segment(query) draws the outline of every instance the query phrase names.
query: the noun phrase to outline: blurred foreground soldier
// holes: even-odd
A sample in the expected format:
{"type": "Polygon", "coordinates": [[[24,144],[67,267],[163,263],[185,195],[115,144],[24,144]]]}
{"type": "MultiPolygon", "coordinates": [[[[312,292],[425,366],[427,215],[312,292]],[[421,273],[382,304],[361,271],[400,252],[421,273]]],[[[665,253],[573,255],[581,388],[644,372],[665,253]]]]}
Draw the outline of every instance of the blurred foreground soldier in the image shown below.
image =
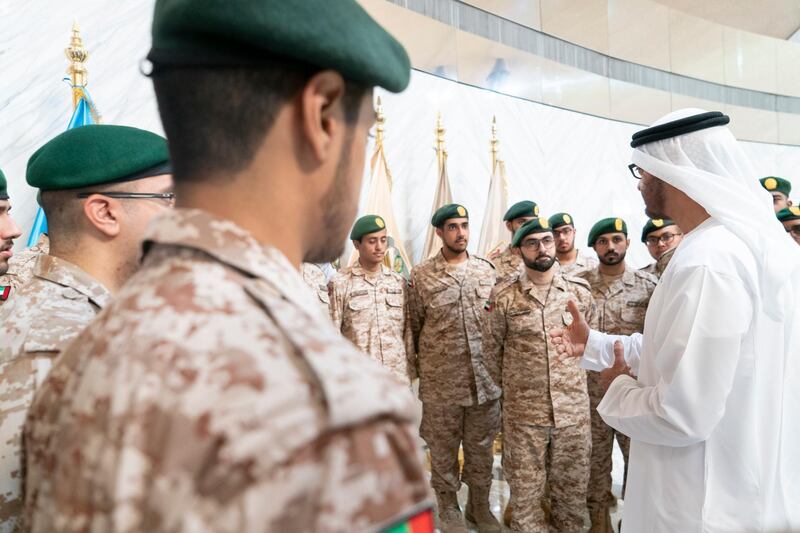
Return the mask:
{"type": "MultiPolygon", "coordinates": [[[[504,251],[497,256],[489,258],[496,268],[496,275],[498,283],[508,280],[512,280],[519,275],[520,268],[522,263],[519,250],[510,245],[504,251]]],[[[525,200],[518,202],[511,206],[504,215],[505,224],[510,233],[510,237],[512,241],[516,231],[526,222],[539,216],[539,206],[534,202],[525,200]]]]}
{"type": "Polygon", "coordinates": [[[0,531],[12,531],[21,518],[22,430],[28,408],[36,391],[62,348],[78,335],[108,302],[110,298],[138,267],[144,229],[151,219],[172,205],[173,197],[166,139],[149,132],[123,126],[93,125],[69,130],[50,141],[34,153],[28,162],[27,183],[41,190],[41,204],[49,222],[52,239],[52,253],[39,255],[32,271],[32,278],[0,312],[0,435],[0,490],[2,494],[0,531]]]}
{"type": "Polygon", "coordinates": [[[500,390],[489,373],[483,358],[483,341],[488,329],[491,290],[495,283],[495,269],[489,261],[468,254],[469,218],[467,210],[459,204],[449,204],[437,210],[430,221],[444,244],[439,253],[415,267],[411,274],[410,309],[420,380],[419,394],[424,407],[420,433],[430,448],[432,472],[431,482],[437,497],[440,528],[446,533],[467,531],[456,497],[462,481],[469,486],[469,499],[465,512],[467,520],[476,524],[482,533],[500,531],[500,525],[489,509],[489,494],[492,478],[493,442],[500,426],[500,390]],[[463,473],[459,476],[458,448],[463,445],[464,455],[463,473]]]}
{"type": "Polygon", "coordinates": [[[366,354],[386,367],[404,384],[409,385],[416,376],[416,358],[414,354],[410,322],[406,307],[406,279],[389,269],[384,263],[387,246],[387,233],[384,220],[376,215],[367,215],[357,220],[349,236],[360,257],[353,266],[341,270],[330,280],[329,289],[331,297],[331,317],[336,328],[366,354]]]}
{"type": "MultiPolygon", "coordinates": [[[[627,225],[621,218],[607,218],[596,223],[590,231],[588,244],[597,254],[599,265],[596,269],[582,273],[581,277],[590,284],[597,310],[597,330],[608,334],[629,335],[643,331],[646,310],[657,280],[653,275],[627,267],[625,259],[630,242],[628,238],[627,225]]],[[[605,392],[601,384],[601,372],[587,371],[587,379],[590,402],[592,446],[591,453],[591,470],[587,495],[587,505],[590,513],[592,533],[612,533],[609,508],[617,504],[612,492],[612,451],[615,438],[622,452],[627,469],[629,454],[630,440],[606,424],[596,410],[605,392]]]]}
{"type": "MultiPolygon", "coordinates": [[[[9,261],[14,255],[12,250],[15,239],[21,235],[21,230],[10,216],[11,206],[9,196],[7,190],[7,182],[4,174],[0,169],[0,275],[3,275],[1,279],[5,278],[5,275],[9,269],[9,261]]],[[[0,305],[9,298],[12,288],[7,282],[0,285],[0,305]]]]}
{"type": "Polygon", "coordinates": [[[329,298],[327,281],[325,273],[319,265],[312,263],[307,263],[303,262],[300,271],[304,282],[316,296],[316,300],[323,315],[328,316],[330,312],[329,305],[329,298]]]}
{"type": "Polygon", "coordinates": [[[150,224],[142,267],[106,309],[58,359],[32,407],[26,426],[26,518],[32,532],[89,531],[373,531],[397,527],[432,532],[431,505],[415,427],[418,417],[410,390],[346,341],[317,310],[315,298],[298,273],[302,261],[325,262],[337,258],[356,211],[367,135],[374,118],[371,87],[377,84],[398,92],[409,83],[409,61],[404,49],[352,0],[240,0],[235,7],[212,0],[157,0],[153,24],[152,74],[161,117],[168,138],[179,208],[150,224]]]}
{"type": "Polygon", "coordinates": [[[640,270],[652,274],[658,278],[662,275],[673,255],[675,250],[682,240],[683,235],[678,227],[671,219],[648,219],[643,229],[641,238],[655,262],[640,270]]]}
{"type": "Polygon", "coordinates": [[[536,218],[523,225],[516,234],[512,243],[522,251],[525,272],[513,283],[498,286],[493,297],[491,316],[491,330],[486,357],[494,375],[498,375],[503,393],[503,468],[510,487],[511,531],[529,533],[554,531],[575,532],[582,529],[586,498],[591,443],[586,373],[574,360],[561,361],[546,331],[561,326],[572,319],[567,310],[567,302],[575,299],[586,316],[592,319],[594,307],[588,284],[584,280],[564,275],[555,261],[555,244],[547,218],[536,218]],[[551,513],[548,525],[541,504],[547,482],[550,488],[551,513]]]}
{"type": "Polygon", "coordinates": [[[787,234],[791,236],[797,244],[800,244],[800,208],[796,207],[790,207],[782,210],[777,213],[777,218],[782,224],[787,234]]]}
{"type": "Polygon", "coordinates": [[[556,246],[556,257],[560,265],[560,270],[565,274],[576,276],[585,271],[593,269],[597,266],[597,261],[593,258],[588,257],[581,255],[575,245],[576,230],[573,217],[567,213],[557,213],[549,218],[549,223],[553,230],[556,246]]]}
{"type": "Polygon", "coordinates": [[[778,177],[771,176],[760,179],[760,184],[772,195],[773,203],[773,208],[776,213],[784,209],[793,205],[789,197],[792,188],[791,184],[788,180],[778,177]]]}
{"type": "Polygon", "coordinates": [[[721,113],[690,109],[673,112],[633,137],[633,166],[649,217],[672,219],[687,233],[650,299],[643,335],[613,336],[591,330],[572,305],[576,320],[566,330],[551,332],[566,356],[583,355],[582,364],[593,371],[610,367],[615,378],[597,409],[606,423],[631,438],[630,462],[622,531],[664,533],[668,532],[795,531],[800,529],[800,460],[796,451],[800,448],[800,361],[796,355],[800,334],[800,248],[787,246],[785,233],[773,212],[770,198],[753,178],[753,170],[737,141],[725,126],[730,119],[721,113]],[[627,365],[638,379],[624,374],[627,365]]]}
{"type": "Polygon", "coordinates": [[[46,233],[42,233],[34,245],[16,253],[9,259],[7,264],[8,268],[7,272],[0,276],[0,306],[2,306],[11,296],[17,292],[20,287],[28,282],[33,276],[33,270],[39,256],[49,254],[49,237],[46,233]]]}

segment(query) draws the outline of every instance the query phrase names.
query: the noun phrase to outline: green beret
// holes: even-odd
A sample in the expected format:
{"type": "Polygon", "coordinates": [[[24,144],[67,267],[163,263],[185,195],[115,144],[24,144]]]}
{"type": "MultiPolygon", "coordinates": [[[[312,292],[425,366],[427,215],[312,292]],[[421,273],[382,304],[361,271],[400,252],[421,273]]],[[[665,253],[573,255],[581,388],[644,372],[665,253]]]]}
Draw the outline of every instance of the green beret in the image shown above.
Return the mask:
{"type": "Polygon", "coordinates": [[[791,191],[791,184],[788,180],[778,177],[771,176],[760,179],[760,183],[765,189],[771,192],[777,191],[788,197],[791,191]]]}
{"type": "Polygon", "coordinates": [[[626,222],[620,218],[615,218],[606,218],[599,221],[591,228],[588,239],[588,246],[593,247],[597,238],[601,235],[609,233],[622,233],[627,237],[628,234],[626,222]]]}
{"type": "Polygon", "coordinates": [[[552,228],[555,229],[565,225],[574,225],[574,219],[568,213],[562,212],[551,216],[549,219],[549,222],[552,228]]]}
{"type": "Polygon", "coordinates": [[[513,237],[511,245],[514,247],[519,247],[524,237],[532,233],[538,233],[547,232],[552,233],[553,228],[550,224],[548,219],[544,217],[538,217],[524,223],[516,232],[513,237]]]}
{"type": "Polygon", "coordinates": [[[170,173],[167,143],[165,139],[151,132],[126,126],[104,125],[87,125],[65,131],[48,142],[34,153],[28,161],[26,179],[29,185],[45,190],[61,190],[133,180],[155,175],[170,173]]]}
{"type": "Polygon", "coordinates": [[[524,217],[539,217],[539,207],[535,202],[526,200],[515,203],[508,209],[503,218],[504,221],[511,221],[517,218],[524,217]]]}
{"type": "Polygon", "coordinates": [[[800,208],[794,206],[786,208],[779,211],[776,215],[779,221],[783,222],[800,219],[800,208]]]}
{"type": "Polygon", "coordinates": [[[648,220],[643,229],[641,237],[641,240],[644,244],[648,235],[653,232],[661,229],[667,227],[676,225],[675,222],[669,219],[648,219],[648,220]]]}
{"type": "Polygon", "coordinates": [[[345,78],[371,87],[377,85],[393,92],[400,92],[406,88],[410,79],[410,60],[403,46],[366,13],[356,0],[238,0],[234,3],[216,0],[156,0],[152,29],[152,47],[148,56],[156,74],[160,68],[195,66],[209,67],[246,66],[257,67],[266,60],[281,57],[323,69],[337,70],[345,78]]]}
{"type": "Polygon", "coordinates": [[[9,199],[7,191],[7,182],[4,173],[0,169],[0,200],[5,200],[9,199]]]}
{"type": "Polygon", "coordinates": [[[432,217],[431,222],[432,226],[439,228],[443,226],[446,220],[456,218],[470,218],[467,209],[459,204],[448,204],[436,210],[432,217]]]}
{"type": "Polygon", "coordinates": [[[374,215],[367,215],[358,219],[354,225],[350,234],[350,240],[360,240],[365,235],[381,231],[385,229],[386,227],[384,220],[380,216],[374,215]]]}

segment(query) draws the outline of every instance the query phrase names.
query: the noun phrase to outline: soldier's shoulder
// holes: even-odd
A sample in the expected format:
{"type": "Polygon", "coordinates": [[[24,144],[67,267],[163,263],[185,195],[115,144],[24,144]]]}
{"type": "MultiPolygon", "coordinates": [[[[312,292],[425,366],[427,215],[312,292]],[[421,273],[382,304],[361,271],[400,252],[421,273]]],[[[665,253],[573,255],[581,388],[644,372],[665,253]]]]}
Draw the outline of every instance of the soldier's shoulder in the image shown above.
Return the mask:
{"type": "Polygon", "coordinates": [[[573,274],[564,274],[563,277],[573,291],[577,293],[584,293],[589,296],[591,296],[591,286],[590,282],[586,279],[577,275],[573,274]]]}
{"type": "Polygon", "coordinates": [[[499,282],[494,286],[492,299],[496,301],[503,301],[512,298],[519,286],[519,276],[513,276],[515,277],[505,279],[499,282]]]}
{"type": "Polygon", "coordinates": [[[337,286],[347,282],[351,278],[352,274],[352,267],[346,267],[341,269],[340,269],[332,276],[328,282],[329,286],[333,285],[337,286]]]}
{"type": "Polygon", "coordinates": [[[422,261],[413,267],[411,271],[412,276],[425,275],[434,269],[435,265],[435,255],[422,261]]]}
{"type": "Polygon", "coordinates": [[[493,271],[497,269],[494,264],[488,259],[480,256],[475,255],[471,255],[470,258],[475,260],[475,263],[478,268],[485,269],[489,271],[493,271]]]}
{"type": "Polygon", "coordinates": [[[658,279],[656,275],[648,271],[639,269],[641,270],[634,270],[633,272],[635,277],[640,280],[646,285],[654,287],[658,283],[658,279]]]}

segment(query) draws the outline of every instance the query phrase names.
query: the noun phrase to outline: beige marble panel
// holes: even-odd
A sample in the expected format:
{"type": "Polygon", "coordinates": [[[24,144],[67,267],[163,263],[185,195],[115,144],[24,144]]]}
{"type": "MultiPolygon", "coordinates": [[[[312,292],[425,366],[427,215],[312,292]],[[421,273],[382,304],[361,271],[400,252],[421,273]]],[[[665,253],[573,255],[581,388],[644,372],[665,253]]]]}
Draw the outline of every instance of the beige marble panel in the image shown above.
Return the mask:
{"type": "Polygon", "coordinates": [[[670,70],[669,29],[669,9],[662,5],[648,0],[608,0],[608,17],[609,55],[635,63],[649,66],[664,70],[670,70]]]}
{"type": "Polygon", "coordinates": [[[669,20],[670,54],[671,70],[676,73],[718,83],[724,83],[724,26],[684,14],[678,11],[670,10],[669,20]]]}
{"type": "Polygon", "coordinates": [[[543,32],[547,33],[596,51],[607,53],[609,37],[608,30],[608,17],[607,0],[539,0],[541,11],[541,28],[543,32]]]}
{"type": "Polygon", "coordinates": [[[777,93],[792,96],[800,96],[800,44],[792,42],[784,42],[778,41],[776,45],[777,52],[776,59],[777,83],[777,93]]]}
{"type": "Polygon", "coordinates": [[[726,105],[724,112],[731,117],[731,121],[729,127],[734,134],[738,139],[771,143],[778,143],[778,117],[776,112],[731,105],[726,105]]]}
{"type": "Polygon", "coordinates": [[[778,143],[785,144],[800,145],[800,115],[791,113],[778,113],[778,143]]]}
{"type": "Polygon", "coordinates": [[[768,92],[775,92],[777,83],[776,64],[776,39],[765,37],[726,27],[724,31],[725,67],[725,84],[739,87],[768,92]]]}
{"type": "Polygon", "coordinates": [[[540,5],[540,0],[462,0],[466,3],[520,24],[537,30],[541,30],[540,5]]]}
{"type": "Polygon", "coordinates": [[[610,108],[611,116],[615,119],[643,125],[648,125],[671,111],[671,93],[615,80],[610,80],[609,90],[610,94],[610,108]]]}
{"type": "Polygon", "coordinates": [[[460,82],[540,102],[542,98],[541,83],[542,79],[541,70],[541,58],[466,32],[458,32],[458,70],[460,82]]]}
{"type": "Polygon", "coordinates": [[[570,67],[542,58],[542,101],[548,104],[578,111],[598,116],[610,118],[609,83],[608,78],[570,67]]]}
{"type": "Polygon", "coordinates": [[[720,102],[693,97],[675,93],[672,93],[672,111],[687,108],[695,108],[707,111],[720,111],[725,112],[725,104],[720,102]]]}
{"type": "Polygon", "coordinates": [[[411,59],[412,67],[455,80],[458,80],[457,64],[458,60],[457,45],[457,35],[459,31],[453,27],[412,11],[383,0],[358,0],[364,9],[378,22],[390,31],[405,47],[411,59]]]}

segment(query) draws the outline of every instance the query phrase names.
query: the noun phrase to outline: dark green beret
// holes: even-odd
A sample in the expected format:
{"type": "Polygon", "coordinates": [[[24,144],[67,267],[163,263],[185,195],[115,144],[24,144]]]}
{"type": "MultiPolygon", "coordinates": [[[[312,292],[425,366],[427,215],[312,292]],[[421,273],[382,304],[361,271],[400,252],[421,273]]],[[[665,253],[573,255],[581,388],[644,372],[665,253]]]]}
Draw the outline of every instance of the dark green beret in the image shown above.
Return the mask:
{"type": "Polygon", "coordinates": [[[760,182],[763,187],[770,192],[774,192],[776,191],[782,193],[788,197],[791,191],[791,184],[788,180],[774,176],[770,176],[761,179],[760,182]]]}
{"type": "Polygon", "coordinates": [[[785,208],[779,211],[776,215],[779,221],[783,222],[800,219],[800,208],[792,206],[792,207],[785,208]]]}
{"type": "Polygon", "coordinates": [[[523,239],[529,234],[547,232],[552,233],[552,227],[550,224],[548,219],[544,217],[538,217],[524,223],[516,232],[513,237],[511,245],[514,247],[519,247],[523,239]]]}
{"type": "Polygon", "coordinates": [[[446,220],[456,218],[470,218],[467,209],[459,204],[448,204],[436,210],[432,217],[431,222],[432,226],[439,228],[443,226],[446,220]]]}
{"type": "Polygon", "coordinates": [[[648,220],[643,229],[641,237],[641,240],[644,244],[648,235],[653,232],[669,226],[674,226],[675,222],[669,219],[648,219],[648,220]]]}
{"type": "Polygon", "coordinates": [[[549,219],[549,222],[552,228],[555,229],[565,225],[574,225],[574,219],[568,213],[562,212],[551,216],[549,219]]]}
{"type": "Polygon", "coordinates": [[[627,237],[628,234],[626,222],[620,218],[615,218],[606,218],[599,221],[591,228],[588,239],[588,246],[593,247],[597,238],[601,235],[609,233],[622,233],[627,237]]]}
{"type": "Polygon", "coordinates": [[[61,190],[133,180],[155,175],[170,173],[167,143],[165,139],[151,132],[126,126],[104,125],[87,125],[65,131],[38,149],[28,161],[26,179],[29,185],[45,190],[61,190]]]}
{"type": "Polygon", "coordinates": [[[511,221],[517,218],[524,217],[539,217],[539,207],[534,201],[525,201],[521,201],[514,204],[508,209],[503,218],[504,221],[511,221]]]}
{"type": "Polygon", "coordinates": [[[4,173],[0,169],[0,199],[5,200],[9,199],[7,191],[7,182],[4,173]]]}
{"type": "Polygon", "coordinates": [[[400,92],[406,88],[410,79],[410,60],[403,46],[366,13],[355,0],[240,0],[231,3],[218,0],[157,0],[152,27],[152,47],[148,56],[156,74],[160,68],[195,66],[214,67],[237,66],[258,66],[271,58],[281,57],[323,69],[335,69],[345,78],[371,87],[377,85],[393,92],[400,92]]]}
{"type": "Polygon", "coordinates": [[[350,234],[350,240],[360,240],[365,235],[381,231],[385,229],[386,227],[384,220],[380,216],[374,215],[367,215],[358,219],[354,225],[350,234]]]}

